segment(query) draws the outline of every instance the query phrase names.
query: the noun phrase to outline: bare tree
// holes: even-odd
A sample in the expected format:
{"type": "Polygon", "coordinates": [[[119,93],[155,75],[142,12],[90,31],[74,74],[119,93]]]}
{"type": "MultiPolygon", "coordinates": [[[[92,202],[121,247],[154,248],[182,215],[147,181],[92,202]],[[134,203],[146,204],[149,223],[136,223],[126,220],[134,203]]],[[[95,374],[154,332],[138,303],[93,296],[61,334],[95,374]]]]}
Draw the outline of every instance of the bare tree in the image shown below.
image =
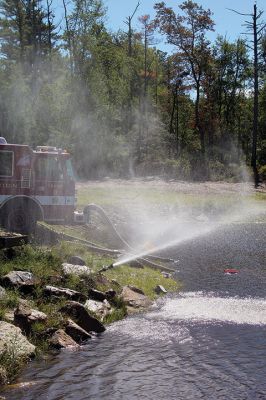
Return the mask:
{"type": "Polygon", "coordinates": [[[68,17],[66,0],[61,0],[63,1],[64,13],[65,22],[66,30],[66,39],[68,47],[69,54],[70,60],[70,64],[71,72],[73,75],[74,71],[74,67],[73,52],[73,48],[72,43],[71,34],[69,26],[69,21],[68,17]]]}
{"type": "Polygon", "coordinates": [[[137,10],[140,5],[140,2],[138,2],[136,6],[134,11],[131,16],[128,16],[124,22],[127,26],[128,24],[128,56],[131,57],[132,57],[132,38],[133,34],[132,27],[132,20],[137,10]]]}
{"type": "Polygon", "coordinates": [[[244,27],[245,25],[247,29],[246,35],[252,35],[251,46],[247,46],[252,49],[253,53],[253,86],[254,90],[253,103],[253,122],[252,141],[252,145],[251,166],[253,170],[254,180],[254,184],[257,188],[259,184],[259,176],[257,166],[257,150],[258,128],[259,106],[259,100],[258,102],[259,94],[259,56],[258,47],[262,42],[263,36],[263,32],[266,28],[266,24],[260,21],[263,11],[259,11],[258,12],[256,2],[253,7],[253,13],[249,14],[241,13],[235,10],[231,9],[230,10],[240,15],[251,17],[251,21],[245,21],[244,27]]]}

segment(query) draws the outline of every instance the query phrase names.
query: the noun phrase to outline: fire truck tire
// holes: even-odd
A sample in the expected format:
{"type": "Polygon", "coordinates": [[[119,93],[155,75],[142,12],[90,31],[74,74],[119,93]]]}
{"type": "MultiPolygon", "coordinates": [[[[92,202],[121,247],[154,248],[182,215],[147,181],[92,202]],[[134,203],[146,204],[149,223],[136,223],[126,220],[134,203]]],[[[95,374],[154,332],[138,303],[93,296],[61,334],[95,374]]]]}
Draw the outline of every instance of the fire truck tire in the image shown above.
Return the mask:
{"type": "Polygon", "coordinates": [[[36,219],[36,214],[33,209],[30,209],[22,203],[15,204],[11,207],[6,208],[2,222],[3,225],[7,230],[24,234],[32,234],[35,230],[37,220],[36,219]]]}

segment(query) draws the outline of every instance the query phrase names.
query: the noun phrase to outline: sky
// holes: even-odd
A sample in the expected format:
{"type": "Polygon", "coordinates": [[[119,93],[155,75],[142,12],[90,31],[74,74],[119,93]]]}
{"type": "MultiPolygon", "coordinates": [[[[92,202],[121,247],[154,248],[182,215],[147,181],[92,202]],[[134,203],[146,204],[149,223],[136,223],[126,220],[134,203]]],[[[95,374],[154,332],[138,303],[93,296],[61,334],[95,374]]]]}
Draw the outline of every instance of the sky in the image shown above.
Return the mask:
{"type": "MultiPolygon", "coordinates": [[[[233,41],[239,37],[241,32],[245,32],[245,27],[241,26],[248,17],[238,15],[227,9],[232,8],[243,13],[252,13],[253,10],[254,0],[194,0],[205,9],[210,9],[213,13],[213,18],[216,24],[215,28],[215,32],[210,34],[209,39],[214,41],[218,34],[226,35],[227,39],[233,41]]],[[[102,0],[107,8],[107,26],[114,31],[128,29],[124,22],[127,16],[130,16],[133,12],[139,0],[102,0]]],[[[140,5],[135,15],[133,22],[133,27],[138,30],[141,27],[137,17],[148,13],[152,18],[154,15],[153,5],[162,0],[140,0],[140,5]]],[[[62,0],[54,0],[54,6],[57,16],[63,16],[62,0]]],[[[164,0],[167,6],[172,7],[177,13],[179,9],[178,6],[183,1],[176,0],[164,0]]],[[[257,0],[257,4],[258,10],[264,11],[264,20],[266,21],[266,0],[257,0]]],[[[165,46],[163,39],[156,46],[166,51],[171,51],[169,47],[165,46]]]]}

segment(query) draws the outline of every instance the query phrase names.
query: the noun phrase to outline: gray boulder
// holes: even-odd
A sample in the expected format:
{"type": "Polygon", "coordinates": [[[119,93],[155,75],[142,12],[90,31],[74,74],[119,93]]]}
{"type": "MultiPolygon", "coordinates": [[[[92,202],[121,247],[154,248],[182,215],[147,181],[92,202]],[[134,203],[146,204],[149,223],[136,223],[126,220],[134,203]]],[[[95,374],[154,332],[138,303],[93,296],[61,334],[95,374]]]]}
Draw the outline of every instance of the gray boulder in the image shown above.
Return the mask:
{"type": "Polygon", "coordinates": [[[21,357],[30,357],[34,355],[35,351],[35,346],[30,343],[27,339],[22,333],[20,328],[13,325],[4,321],[0,321],[0,356],[4,352],[11,355],[15,358],[19,359],[21,357]]]}
{"type": "Polygon", "coordinates": [[[106,298],[110,300],[111,299],[113,299],[116,295],[117,294],[115,290],[111,289],[110,289],[105,292],[106,298]]]}
{"type": "Polygon", "coordinates": [[[87,297],[83,294],[77,291],[72,290],[67,288],[57,287],[56,287],[48,285],[44,287],[44,294],[48,297],[54,296],[57,297],[64,297],[71,300],[78,301],[86,301],[87,297]]]}
{"type": "Polygon", "coordinates": [[[94,300],[87,300],[84,306],[85,306],[85,308],[92,312],[93,312],[102,322],[104,318],[112,312],[111,306],[107,300],[105,299],[103,302],[94,300]]]}
{"type": "Polygon", "coordinates": [[[89,288],[88,295],[89,299],[95,300],[97,301],[101,301],[101,302],[105,300],[106,299],[106,295],[105,293],[92,288],[90,290],[89,288]]]}
{"type": "Polygon", "coordinates": [[[129,288],[133,291],[140,294],[145,295],[144,292],[140,289],[132,285],[128,285],[128,289],[129,288]]]}
{"type": "Polygon", "coordinates": [[[43,322],[47,320],[47,315],[44,313],[40,311],[32,309],[29,306],[25,301],[20,301],[19,305],[17,307],[14,312],[14,323],[21,328],[22,331],[27,335],[29,335],[31,331],[32,324],[36,322],[43,322]]]}
{"type": "Polygon", "coordinates": [[[20,290],[24,293],[29,293],[34,289],[36,284],[38,283],[37,280],[31,272],[25,271],[12,271],[7,274],[7,275],[3,276],[1,280],[2,284],[4,287],[8,287],[15,288],[20,290]]]}
{"type": "Polygon", "coordinates": [[[65,330],[65,331],[75,342],[80,343],[81,343],[90,338],[91,338],[91,335],[77,324],[72,320],[70,319],[68,319],[66,323],[65,330]]]}
{"type": "Polygon", "coordinates": [[[85,262],[81,257],[77,256],[72,256],[68,259],[68,263],[75,265],[84,266],[87,264],[85,262]]]}
{"type": "Polygon", "coordinates": [[[87,309],[81,304],[77,302],[73,301],[69,301],[59,310],[62,312],[73,318],[77,323],[78,325],[82,327],[85,331],[90,332],[92,331],[98,333],[105,331],[105,328],[100,321],[90,315],[87,309]]]}
{"type": "Polygon", "coordinates": [[[52,336],[48,341],[51,347],[58,349],[67,348],[76,348],[80,346],[62,329],[58,329],[52,336]]]}
{"type": "Polygon", "coordinates": [[[82,275],[89,275],[91,274],[91,270],[86,266],[75,265],[68,263],[63,263],[62,266],[63,274],[65,275],[69,275],[71,274],[79,276],[82,275]]]}
{"type": "Polygon", "coordinates": [[[124,286],[121,294],[121,298],[123,299],[127,306],[134,308],[146,308],[152,305],[152,301],[146,296],[145,296],[141,290],[133,287],[125,286],[124,286]]]}

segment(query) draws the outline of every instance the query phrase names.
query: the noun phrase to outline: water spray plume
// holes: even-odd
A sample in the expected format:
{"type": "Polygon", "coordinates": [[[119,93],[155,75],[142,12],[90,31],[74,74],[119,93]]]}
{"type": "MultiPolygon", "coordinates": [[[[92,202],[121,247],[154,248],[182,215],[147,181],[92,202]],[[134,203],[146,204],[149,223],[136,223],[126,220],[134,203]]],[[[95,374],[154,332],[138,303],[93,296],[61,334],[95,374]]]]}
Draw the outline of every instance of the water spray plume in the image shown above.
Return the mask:
{"type": "Polygon", "coordinates": [[[132,246],[135,251],[128,252],[120,257],[113,265],[118,266],[149,255],[154,255],[169,248],[178,246],[186,242],[208,234],[233,223],[242,223],[265,212],[260,206],[244,196],[239,196],[237,203],[235,198],[233,205],[231,202],[221,211],[219,211],[219,206],[214,204],[209,204],[208,208],[209,213],[201,213],[193,217],[194,210],[190,207],[186,206],[184,211],[184,205],[180,204],[181,212],[177,212],[177,214],[171,213],[167,219],[166,215],[154,217],[145,209],[145,201],[142,205],[142,210],[143,219],[147,222],[141,226],[141,233],[138,227],[134,232],[135,236],[140,238],[139,242],[132,246]],[[218,212],[211,211],[217,207],[218,212]],[[142,238],[144,246],[140,241],[142,238]]]}

